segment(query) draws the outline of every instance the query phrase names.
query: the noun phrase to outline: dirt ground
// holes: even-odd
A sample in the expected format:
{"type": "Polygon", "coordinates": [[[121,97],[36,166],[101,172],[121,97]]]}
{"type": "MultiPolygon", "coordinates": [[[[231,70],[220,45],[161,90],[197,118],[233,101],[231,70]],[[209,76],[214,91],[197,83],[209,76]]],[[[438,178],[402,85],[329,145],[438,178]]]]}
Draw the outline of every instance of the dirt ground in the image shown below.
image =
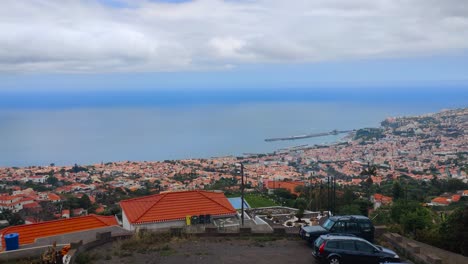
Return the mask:
{"type": "Polygon", "coordinates": [[[118,242],[110,243],[86,253],[86,256],[81,256],[83,263],[94,263],[98,264],[111,263],[145,264],[160,263],[168,264],[189,263],[213,263],[228,264],[247,263],[262,264],[283,263],[312,264],[316,263],[312,255],[310,246],[304,241],[297,239],[278,239],[267,237],[241,238],[211,238],[195,238],[176,241],[173,240],[154,250],[143,252],[138,252],[138,250],[126,251],[122,251],[121,247],[118,242]]]}

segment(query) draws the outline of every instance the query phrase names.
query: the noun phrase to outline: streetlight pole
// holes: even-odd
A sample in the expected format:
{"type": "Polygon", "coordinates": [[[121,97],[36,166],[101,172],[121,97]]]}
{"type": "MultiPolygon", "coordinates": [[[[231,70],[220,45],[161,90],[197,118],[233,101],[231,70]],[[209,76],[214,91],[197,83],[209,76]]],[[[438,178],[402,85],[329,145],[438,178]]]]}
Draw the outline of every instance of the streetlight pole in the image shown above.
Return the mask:
{"type": "Polygon", "coordinates": [[[243,163],[240,163],[241,169],[241,223],[243,227],[244,225],[244,167],[243,163]]]}

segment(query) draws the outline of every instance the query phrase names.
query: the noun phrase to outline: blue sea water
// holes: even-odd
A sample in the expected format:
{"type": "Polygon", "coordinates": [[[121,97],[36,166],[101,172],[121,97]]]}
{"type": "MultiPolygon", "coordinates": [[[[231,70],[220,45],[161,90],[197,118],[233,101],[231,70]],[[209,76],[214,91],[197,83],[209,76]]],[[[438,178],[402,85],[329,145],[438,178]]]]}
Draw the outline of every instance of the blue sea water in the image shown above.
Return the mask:
{"type": "Polygon", "coordinates": [[[60,104],[53,104],[53,100],[43,105],[37,103],[32,107],[27,106],[30,98],[15,105],[12,100],[4,100],[0,108],[0,166],[20,166],[57,164],[61,165],[76,164],[89,164],[102,162],[127,160],[136,161],[147,161],[190,158],[206,158],[215,156],[238,155],[245,153],[267,153],[282,148],[305,144],[315,144],[330,143],[339,140],[342,136],[330,136],[292,141],[264,142],[264,138],[289,136],[330,131],[334,129],[343,130],[367,127],[377,127],[384,118],[391,116],[412,115],[438,111],[444,108],[465,107],[463,100],[379,100],[290,100],[278,98],[271,100],[238,100],[227,102],[220,100],[213,100],[209,103],[145,104],[122,104],[91,103],[66,107],[60,104]]]}

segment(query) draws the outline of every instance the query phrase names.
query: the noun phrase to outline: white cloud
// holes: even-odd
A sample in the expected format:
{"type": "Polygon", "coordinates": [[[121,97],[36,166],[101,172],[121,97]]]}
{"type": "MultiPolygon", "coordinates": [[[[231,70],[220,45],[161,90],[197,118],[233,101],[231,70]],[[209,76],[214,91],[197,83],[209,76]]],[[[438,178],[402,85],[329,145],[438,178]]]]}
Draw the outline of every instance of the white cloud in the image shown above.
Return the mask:
{"type": "Polygon", "coordinates": [[[107,72],[200,70],[217,68],[226,70],[226,65],[238,65],[256,63],[288,63],[423,55],[429,55],[468,49],[468,2],[464,0],[298,0],[291,1],[279,0],[201,0],[176,4],[138,0],[127,1],[128,7],[115,7],[88,0],[79,1],[65,0],[38,0],[34,1],[2,0],[0,4],[0,72],[107,72]]]}

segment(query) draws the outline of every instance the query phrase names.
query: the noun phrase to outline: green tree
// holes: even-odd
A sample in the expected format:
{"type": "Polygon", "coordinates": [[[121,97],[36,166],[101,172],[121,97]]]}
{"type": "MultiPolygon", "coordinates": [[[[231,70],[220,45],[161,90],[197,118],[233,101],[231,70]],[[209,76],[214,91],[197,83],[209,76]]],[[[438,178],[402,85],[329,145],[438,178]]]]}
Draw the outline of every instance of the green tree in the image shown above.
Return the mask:
{"type": "Polygon", "coordinates": [[[14,213],[10,210],[8,209],[4,209],[0,214],[0,220],[6,220],[8,221],[10,225],[19,225],[24,224],[24,221],[18,213],[14,213]]]}
{"type": "Polygon", "coordinates": [[[463,208],[459,208],[453,211],[453,212],[441,226],[439,229],[440,238],[436,240],[439,242],[441,247],[454,252],[464,254],[462,255],[468,256],[468,205],[463,208]]]}
{"type": "Polygon", "coordinates": [[[58,179],[57,178],[53,176],[49,176],[46,181],[47,183],[55,186],[58,182],[58,179]]]}
{"type": "Polygon", "coordinates": [[[344,215],[357,215],[361,214],[361,210],[359,205],[357,204],[347,204],[349,205],[340,206],[338,210],[339,214],[344,215]]]}
{"type": "Polygon", "coordinates": [[[414,237],[417,233],[417,231],[424,230],[430,228],[432,224],[432,218],[430,210],[421,206],[414,210],[408,211],[404,214],[400,216],[400,220],[399,221],[402,226],[405,233],[411,233],[414,237]]]}
{"type": "Polygon", "coordinates": [[[294,207],[299,209],[303,209],[303,210],[305,209],[307,205],[307,201],[303,198],[297,198],[295,201],[294,207]]]}
{"type": "Polygon", "coordinates": [[[80,207],[86,209],[90,208],[92,204],[90,200],[88,195],[87,194],[83,194],[83,195],[79,200],[78,202],[80,207]]]}
{"type": "Polygon", "coordinates": [[[401,185],[399,181],[394,181],[392,188],[393,197],[394,201],[396,201],[403,197],[403,191],[401,185]]]}

